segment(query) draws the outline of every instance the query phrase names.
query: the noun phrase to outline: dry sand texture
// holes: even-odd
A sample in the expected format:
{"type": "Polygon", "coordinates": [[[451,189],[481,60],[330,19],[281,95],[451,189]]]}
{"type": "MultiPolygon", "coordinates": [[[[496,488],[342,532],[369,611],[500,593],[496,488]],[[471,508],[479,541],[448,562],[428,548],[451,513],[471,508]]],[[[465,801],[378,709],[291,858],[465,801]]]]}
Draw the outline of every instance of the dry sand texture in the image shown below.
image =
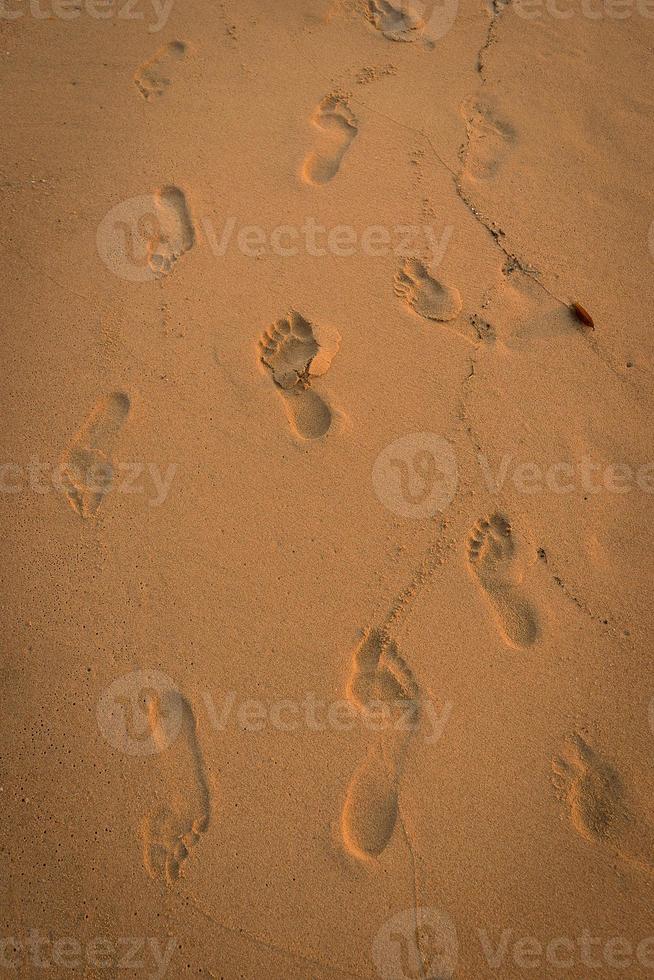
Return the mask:
{"type": "Polygon", "coordinates": [[[167,976],[332,978],[641,977],[654,970],[654,692],[651,565],[654,210],[652,151],[654,24],[652,3],[577,2],[341,0],[118,1],[112,6],[6,0],[0,18],[5,143],[0,166],[5,384],[2,389],[3,775],[2,971],[6,976],[124,976],[167,976]],[[574,316],[572,301],[590,311],[594,328],[574,316]]]}

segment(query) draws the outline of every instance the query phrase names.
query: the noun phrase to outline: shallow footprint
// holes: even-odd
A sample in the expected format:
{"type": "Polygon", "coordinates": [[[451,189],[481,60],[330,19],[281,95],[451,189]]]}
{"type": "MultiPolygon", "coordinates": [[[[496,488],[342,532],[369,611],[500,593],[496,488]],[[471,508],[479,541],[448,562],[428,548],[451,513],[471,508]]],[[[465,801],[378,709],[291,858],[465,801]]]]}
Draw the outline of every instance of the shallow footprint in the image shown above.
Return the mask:
{"type": "Polygon", "coordinates": [[[607,846],[621,858],[650,874],[654,874],[654,827],[634,813],[629,804],[618,772],[598,755],[579,735],[574,735],[566,740],[560,757],[553,760],[554,783],[569,808],[573,825],[580,835],[590,842],[607,846]]]}
{"type": "Polygon", "coordinates": [[[404,300],[416,313],[425,318],[443,322],[455,319],[461,311],[462,305],[460,293],[456,288],[445,285],[430,275],[423,262],[416,258],[406,259],[402,269],[395,276],[394,287],[396,295],[404,300]]]}
{"type": "Polygon", "coordinates": [[[182,864],[208,827],[211,813],[211,804],[201,751],[197,739],[195,718],[190,704],[179,692],[172,690],[152,698],[148,704],[148,717],[150,732],[160,751],[154,758],[160,768],[163,801],[142,823],[144,865],[150,876],[171,884],[178,879],[182,864]]]}
{"type": "Polygon", "coordinates": [[[313,185],[321,185],[331,181],[338,171],[344,155],[358,131],[357,122],[345,99],[337,95],[329,95],[322,100],[312,116],[311,122],[320,132],[318,146],[306,157],[302,171],[303,180],[313,185]]]}
{"type": "Polygon", "coordinates": [[[168,274],[181,256],[192,248],[195,242],[195,231],[183,190],[173,185],[167,185],[155,192],[154,203],[158,228],[155,236],[148,246],[148,263],[154,274],[162,276],[168,274]]]}
{"type": "Polygon", "coordinates": [[[314,439],[326,434],[331,427],[333,418],[332,411],[327,403],[312,387],[313,378],[325,374],[340,346],[340,336],[337,331],[312,324],[298,313],[292,310],[288,316],[278,321],[260,339],[261,360],[270,370],[276,386],[280,391],[291,429],[303,439],[314,439]]]}
{"type": "Polygon", "coordinates": [[[134,82],[145,100],[162,96],[171,83],[171,77],[175,63],[183,59],[187,50],[187,46],[183,41],[175,40],[163,46],[147,61],[138,69],[134,76],[134,82]]]}
{"type": "Polygon", "coordinates": [[[91,517],[96,513],[104,497],[111,488],[113,480],[113,468],[112,453],[117,436],[129,413],[131,401],[125,392],[117,391],[103,398],[97,403],[63,455],[60,462],[62,485],[71,506],[82,518],[91,517]]]}
{"type": "Polygon", "coordinates": [[[483,182],[495,178],[517,139],[516,131],[489,102],[469,101],[463,104],[462,109],[466,124],[468,138],[464,158],[463,175],[483,182]]]}
{"type": "Polygon", "coordinates": [[[399,785],[407,749],[419,723],[419,690],[411,671],[399,654],[394,641],[388,641],[382,630],[373,629],[366,634],[353,654],[353,667],[346,690],[347,697],[365,714],[378,711],[380,704],[388,710],[386,725],[353,775],[347,789],[341,817],[341,831],[345,849],[359,860],[369,860],[380,856],[390,841],[397,821],[399,785]]]}
{"type": "Polygon", "coordinates": [[[413,42],[421,37],[425,24],[420,12],[419,6],[411,0],[367,0],[367,16],[371,23],[389,40],[403,42],[413,42]]]}
{"type": "Polygon", "coordinates": [[[467,551],[470,569],[474,573],[496,616],[500,630],[509,644],[517,648],[532,646],[540,634],[537,612],[520,588],[521,577],[516,553],[517,549],[510,522],[505,516],[496,513],[489,518],[478,521],[472,530],[468,540],[467,551]]]}

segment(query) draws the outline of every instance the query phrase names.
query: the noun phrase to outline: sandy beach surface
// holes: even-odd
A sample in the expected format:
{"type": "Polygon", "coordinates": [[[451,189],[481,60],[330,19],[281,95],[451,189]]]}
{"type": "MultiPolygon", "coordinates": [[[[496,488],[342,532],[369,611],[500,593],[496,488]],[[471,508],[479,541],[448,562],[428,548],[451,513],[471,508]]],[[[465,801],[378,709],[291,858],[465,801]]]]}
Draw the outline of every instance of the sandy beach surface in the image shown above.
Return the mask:
{"type": "Polygon", "coordinates": [[[654,974],[654,693],[652,609],[654,234],[654,6],[647,0],[424,0],[4,0],[0,14],[3,126],[1,161],[4,383],[2,389],[2,842],[0,974],[9,977],[416,978],[645,977],[654,974]]]}

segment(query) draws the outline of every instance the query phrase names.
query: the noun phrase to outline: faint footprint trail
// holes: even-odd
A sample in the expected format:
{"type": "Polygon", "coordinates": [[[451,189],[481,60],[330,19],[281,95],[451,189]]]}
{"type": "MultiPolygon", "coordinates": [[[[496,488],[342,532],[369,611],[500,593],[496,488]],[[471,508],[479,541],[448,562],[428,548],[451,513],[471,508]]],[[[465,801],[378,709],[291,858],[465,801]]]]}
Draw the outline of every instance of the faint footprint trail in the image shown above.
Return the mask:
{"type": "Polygon", "coordinates": [[[162,96],[171,83],[171,78],[175,65],[185,57],[187,50],[187,46],[185,42],[178,40],[173,40],[159,49],[156,53],[137,70],[134,76],[134,81],[143,98],[147,100],[154,99],[162,96]]]}
{"type": "Polygon", "coordinates": [[[154,205],[158,228],[148,247],[148,263],[152,271],[159,276],[167,275],[181,256],[192,248],[195,242],[195,232],[184,192],[179,188],[172,185],[161,187],[154,195],[154,205]]]}
{"type": "Polygon", "coordinates": [[[117,391],[103,398],[97,403],[63,455],[60,462],[62,485],[71,506],[83,519],[94,516],[113,483],[113,466],[112,453],[118,435],[130,411],[130,399],[123,391],[117,391]]]}
{"type": "Polygon", "coordinates": [[[187,699],[177,691],[171,690],[159,695],[153,696],[148,703],[148,717],[151,734],[159,749],[159,753],[153,757],[160,770],[161,799],[141,824],[145,868],[152,878],[162,880],[169,885],[178,880],[182,865],[209,825],[211,813],[211,801],[201,752],[197,738],[195,716],[187,699]]]}
{"type": "Polygon", "coordinates": [[[523,593],[520,585],[522,576],[511,524],[504,515],[496,513],[486,519],[482,519],[473,527],[468,540],[467,551],[470,569],[490,604],[502,634],[509,645],[519,649],[534,645],[540,633],[538,615],[533,605],[523,593]]]}
{"type": "Polygon", "coordinates": [[[582,837],[588,841],[608,848],[621,859],[650,875],[654,875],[654,825],[635,814],[625,792],[619,773],[596,753],[580,735],[573,735],[565,741],[561,755],[552,761],[553,781],[561,797],[567,804],[573,826],[582,837]]]}
{"type": "Polygon", "coordinates": [[[340,334],[336,330],[311,323],[294,310],[265,332],[260,340],[261,360],[271,371],[274,383],[280,392],[292,431],[303,439],[316,439],[326,434],[332,426],[333,413],[326,401],[312,388],[313,378],[325,374],[340,346],[340,334]]]}
{"type": "Polygon", "coordinates": [[[367,15],[369,20],[380,33],[389,40],[400,42],[413,42],[421,37],[425,24],[420,12],[425,7],[409,0],[367,0],[367,15]]]}
{"type": "Polygon", "coordinates": [[[302,178],[311,185],[322,185],[332,180],[339,170],[344,155],[358,132],[357,122],[345,99],[338,95],[329,95],[320,102],[311,119],[312,123],[320,132],[316,148],[309,153],[304,162],[302,170],[302,178]]]}
{"type": "Polygon", "coordinates": [[[478,181],[488,181],[495,177],[517,141],[516,129],[508,123],[490,102],[470,100],[462,105],[461,110],[466,121],[467,135],[467,144],[464,155],[462,177],[468,177],[478,181]]]}
{"type": "Polygon", "coordinates": [[[408,258],[402,268],[395,276],[394,287],[396,295],[400,298],[419,315],[424,318],[442,322],[452,321],[461,313],[462,303],[459,291],[455,288],[447,285],[432,277],[422,261],[416,258],[408,258]]]}
{"type": "Polygon", "coordinates": [[[420,699],[418,687],[408,666],[398,653],[396,646],[380,628],[368,631],[354,653],[352,670],[346,691],[347,697],[365,716],[381,703],[389,709],[389,724],[371,745],[369,752],[354,773],[347,789],[341,819],[341,831],[345,849],[358,860],[367,861],[379,857],[391,840],[398,816],[399,786],[407,749],[419,723],[420,699]]]}

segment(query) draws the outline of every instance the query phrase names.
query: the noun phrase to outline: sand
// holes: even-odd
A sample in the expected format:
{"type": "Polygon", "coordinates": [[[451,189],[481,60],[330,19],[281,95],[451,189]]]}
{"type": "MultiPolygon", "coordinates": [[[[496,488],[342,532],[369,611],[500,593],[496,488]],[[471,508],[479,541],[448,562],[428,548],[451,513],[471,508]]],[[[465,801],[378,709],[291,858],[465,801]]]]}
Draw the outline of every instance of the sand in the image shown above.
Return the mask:
{"type": "Polygon", "coordinates": [[[651,143],[654,10],[645,3],[512,3],[402,6],[399,0],[297,0],[77,6],[10,1],[0,22],[5,127],[0,179],[4,286],[2,780],[2,975],[328,978],[641,977],[654,970],[654,704],[651,573],[654,208],[651,143]],[[573,314],[574,301],[589,311],[593,328],[573,314]]]}

